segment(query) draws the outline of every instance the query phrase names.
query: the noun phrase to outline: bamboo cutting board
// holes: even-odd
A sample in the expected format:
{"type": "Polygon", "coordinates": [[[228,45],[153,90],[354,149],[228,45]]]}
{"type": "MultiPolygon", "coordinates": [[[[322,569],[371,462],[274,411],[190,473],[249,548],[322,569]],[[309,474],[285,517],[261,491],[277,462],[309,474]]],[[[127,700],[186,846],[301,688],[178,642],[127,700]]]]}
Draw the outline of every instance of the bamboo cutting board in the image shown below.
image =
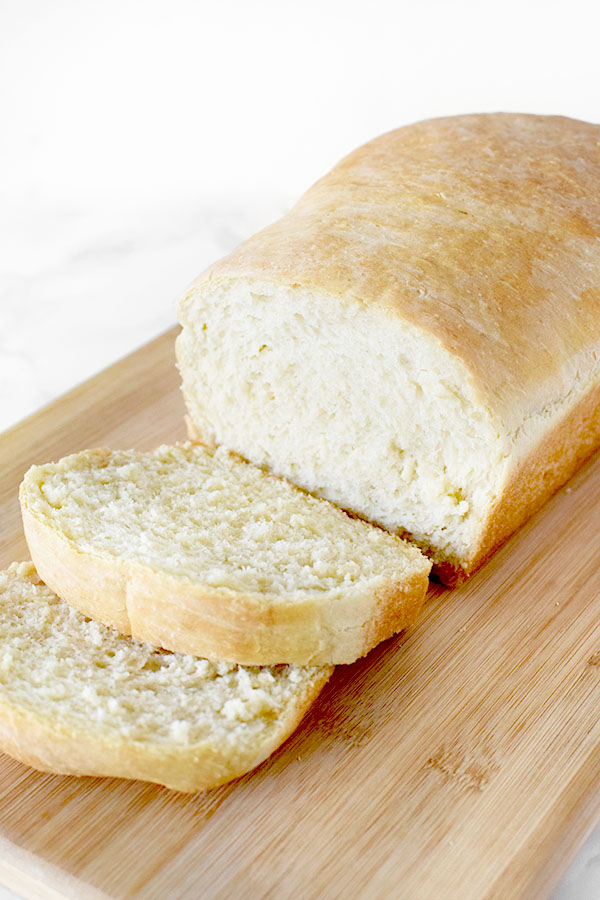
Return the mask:
{"type": "MultiPolygon", "coordinates": [[[[600,459],[591,462],[467,584],[452,592],[432,584],[421,620],[409,634],[392,639],[352,666],[338,668],[324,694],[295,735],[257,771],[228,786],[192,797],[139,783],[42,775],[0,755],[0,881],[30,898],[193,900],[213,898],[401,898],[405,900],[544,897],[558,878],[600,811],[600,589],[597,573],[600,548],[600,459]]],[[[15,493],[26,467],[93,445],[147,448],[185,437],[173,352],[174,331],[168,333],[79,387],[3,435],[0,441],[0,564],[27,557],[15,493]]]]}

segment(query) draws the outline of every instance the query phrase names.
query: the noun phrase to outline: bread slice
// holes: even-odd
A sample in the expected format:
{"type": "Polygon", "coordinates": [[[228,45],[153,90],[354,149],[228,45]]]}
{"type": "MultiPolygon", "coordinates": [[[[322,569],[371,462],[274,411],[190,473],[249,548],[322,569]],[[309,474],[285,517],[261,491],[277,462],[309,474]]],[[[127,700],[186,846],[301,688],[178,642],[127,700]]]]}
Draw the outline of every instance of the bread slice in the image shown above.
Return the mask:
{"type": "Polygon", "coordinates": [[[559,117],[495,114],[458,116],[417,123],[380,136],[348,156],[306,193],[291,211],[209,268],[190,288],[178,308],[182,327],[177,350],[192,438],[223,446],[316,494],[414,540],[433,558],[437,574],[449,584],[463,579],[547,499],[600,444],[600,126],[559,117]]]}
{"type": "Polygon", "coordinates": [[[42,579],[59,595],[86,614],[140,640],[176,651],[251,665],[287,663],[310,665],[353,662],[382,640],[407,627],[416,618],[427,588],[430,564],[416,548],[305,493],[222,450],[187,444],[146,453],[99,450],[72,455],[55,464],[32,467],[24,478],[20,493],[24,527],[33,560],[42,579]]]}
{"type": "Polygon", "coordinates": [[[220,785],[255,768],[291,734],[330,676],[332,667],[301,668],[290,666],[250,668],[167,652],[142,644],[88,619],[57,597],[39,578],[32,564],[16,563],[0,574],[0,749],[38,770],[64,774],[117,776],[155,782],[180,791],[191,792],[220,785]]]}

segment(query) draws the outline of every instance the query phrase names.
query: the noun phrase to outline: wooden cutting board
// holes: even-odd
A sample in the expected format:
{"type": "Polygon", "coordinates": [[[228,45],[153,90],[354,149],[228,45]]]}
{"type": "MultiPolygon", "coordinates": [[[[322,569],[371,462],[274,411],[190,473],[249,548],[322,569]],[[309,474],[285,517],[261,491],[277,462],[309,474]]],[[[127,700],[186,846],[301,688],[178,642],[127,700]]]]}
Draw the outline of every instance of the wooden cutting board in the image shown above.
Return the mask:
{"type": "MultiPolygon", "coordinates": [[[[28,898],[191,900],[214,898],[399,898],[403,900],[545,897],[600,812],[600,460],[592,461],[467,584],[453,592],[432,584],[421,620],[409,634],[390,640],[354,666],[339,667],[317,705],[294,736],[258,770],[228,786],[192,797],[139,783],[42,775],[0,755],[0,880],[28,898]]],[[[174,332],[168,332],[12,429],[0,438],[0,564],[27,557],[15,495],[26,467],[93,445],[146,448],[185,437],[173,350],[174,332]]]]}

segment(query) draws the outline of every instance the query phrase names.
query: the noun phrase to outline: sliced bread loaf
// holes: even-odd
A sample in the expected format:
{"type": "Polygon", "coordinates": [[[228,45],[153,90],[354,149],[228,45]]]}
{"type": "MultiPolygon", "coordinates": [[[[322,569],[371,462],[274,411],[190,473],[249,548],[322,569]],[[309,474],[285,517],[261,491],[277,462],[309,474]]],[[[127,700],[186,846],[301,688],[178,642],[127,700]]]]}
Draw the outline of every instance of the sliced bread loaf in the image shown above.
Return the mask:
{"type": "Polygon", "coordinates": [[[309,665],[353,662],[382,640],[407,627],[416,618],[427,588],[430,565],[417,548],[293,487],[225,451],[189,444],[146,453],[100,450],[78,453],[56,463],[31,468],[22,483],[20,495],[24,526],[33,561],[43,580],[60,596],[86,614],[140,640],[176,651],[252,665],[287,663],[309,665]]]}
{"type": "Polygon", "coordinates": [[[256,767],[288,737],[329,678],[332,667],[301,668],[290,666],[249,668],[166,652],[139,643],[88,619],[58,598],[39,578],[31,564],[14,564],[0,575],[0,749],[38,770],[66,774],[126,777],[159,783],[180,791],[194,791],[222,784],[256,767]]]}
{"type": "Polygon", "coordinates": [[[451,584],[466,578],[600,446],[600,126],[558,117],[492,114],[443,118],[404,127],[377,138],[350,155],[313,186],[285,216],[212,266],[191,286],[180,305],[179,362],[192,437],[230,449],[305,488],[413,540],[432,556],[439,577],[451,584]]]}

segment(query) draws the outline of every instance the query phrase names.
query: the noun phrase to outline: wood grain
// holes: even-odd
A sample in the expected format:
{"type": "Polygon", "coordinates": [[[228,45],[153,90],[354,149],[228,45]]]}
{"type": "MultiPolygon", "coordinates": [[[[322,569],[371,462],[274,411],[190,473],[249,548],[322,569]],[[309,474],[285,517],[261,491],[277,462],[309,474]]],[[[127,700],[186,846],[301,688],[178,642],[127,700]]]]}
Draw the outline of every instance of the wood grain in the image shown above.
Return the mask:
{"type": "MultiPolygon", "coordinates": [[[[293,737],[256,772],[215,791],[190,797],[140,783],[43,775],[0,756],[0,879],[29,898],[192,900],[203,898],[401,898],[405,900],[545,897],[600,812],[600,592],[597,575],[600,546],[600,460],[592,461],[466,585],[451,591],[432,584],[421,620],[409,634],[393,639],[353,666],[339,667],[321,699],[293,737]]],[[[144,448],[185,437],[173,349],[174,332],[169,332],[4,434],[0,440],[0,563],[27,557],[15,498],[20,478],[29,465],[94,445],[144,448]]]]}

